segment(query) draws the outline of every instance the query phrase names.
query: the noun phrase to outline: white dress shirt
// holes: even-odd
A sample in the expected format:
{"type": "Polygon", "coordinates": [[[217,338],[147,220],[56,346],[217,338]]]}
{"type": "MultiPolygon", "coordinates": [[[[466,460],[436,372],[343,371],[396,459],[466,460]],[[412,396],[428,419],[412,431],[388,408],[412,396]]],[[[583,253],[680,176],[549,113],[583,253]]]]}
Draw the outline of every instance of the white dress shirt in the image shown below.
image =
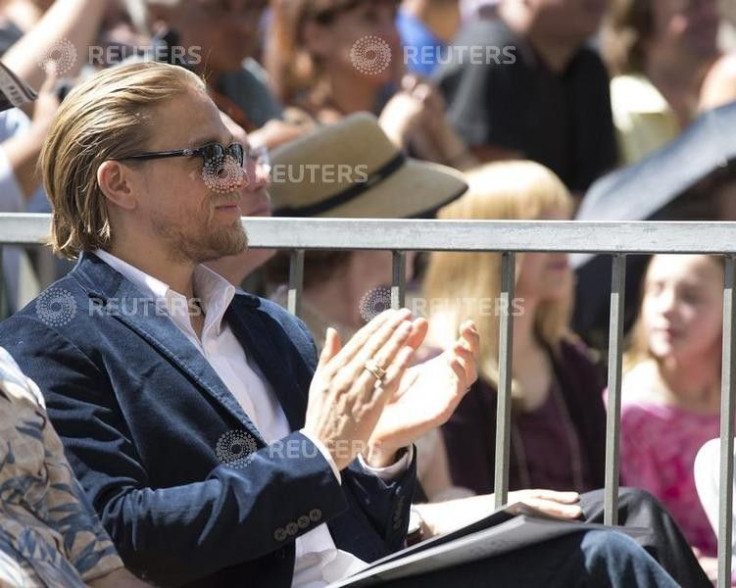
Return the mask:
{"type": "MultiPolygon", "coordinates": [[[[286,416],[271,386],[254,361],[250,359],[230,328],[222,319],[235,294],[236,288],[217,273],[202,265],[196,268],[194,274],[194,294],[206,315],[200,341],[191,324],[189,310],[191,306],[185,296],[172,290],[168,285],[103,250],[96,250],[95,254],[130,281],[147,297],[155,301],[157,308],[164,309],[179,329],[203,355],[255,425],[264,440],[271,444],[291,434],[286,416]]],[[[322,524],[295,539],[295,566],[292,584],[294,588],[318,588],[357,572],[368,564],[351,554],[337,549],[326,523],[322,524]]],[[[395,477],[407,468],[413,456],[413,447],[398,462],[386,468],[371,468],[359,458],[361,467],[385,480],[395,477]]],[[[308,433],[302,431],[319,449],[332,468],[337,480],[341,482],[339,470],[322,442],[308,433]]]]}

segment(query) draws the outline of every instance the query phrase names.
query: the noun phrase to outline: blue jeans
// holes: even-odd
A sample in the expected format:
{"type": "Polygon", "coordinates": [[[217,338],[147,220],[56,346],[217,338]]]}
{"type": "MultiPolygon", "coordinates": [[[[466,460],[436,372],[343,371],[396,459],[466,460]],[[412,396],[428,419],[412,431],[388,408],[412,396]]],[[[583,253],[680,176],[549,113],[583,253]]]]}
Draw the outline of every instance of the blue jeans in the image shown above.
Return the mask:
{"type": "Polygon", "coordinates": [[[538,544],[504,555],[431,573],[426,575],[389,582],[382,585],[394,588],[418,588],[454,586],[465,588],[525,588],[530,587],[553,588],[600,587],[625,588],[662,587],[673,588],[679,586],[650,555],[631,538],[615,531],[596,531],[568,535],[561,538],[538,544]]]}

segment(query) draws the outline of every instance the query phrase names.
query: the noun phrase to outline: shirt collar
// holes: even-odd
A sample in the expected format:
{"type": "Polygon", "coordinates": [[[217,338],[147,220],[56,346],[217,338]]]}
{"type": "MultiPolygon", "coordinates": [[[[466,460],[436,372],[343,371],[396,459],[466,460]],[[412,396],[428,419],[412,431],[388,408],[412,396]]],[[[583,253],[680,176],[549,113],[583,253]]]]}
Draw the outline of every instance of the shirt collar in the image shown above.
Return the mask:
{"type": "MultiPolygon", "coordinates": [[[[169,285],[104,250],[95,250],[95,254],[136,286],[144,296],[150,297],[159,305],[163,307],[177,324],[191,329],[189,313],[190,305],[185,296],[171,289],[169,285]]],[[[200,264],[195,269],[193,278],[195,297],[206,315],[203,336],[212,329],[215,334],[219,334],[223,317],[235,294],[236,288],[224,278],[212,270],[200,264]]]]}

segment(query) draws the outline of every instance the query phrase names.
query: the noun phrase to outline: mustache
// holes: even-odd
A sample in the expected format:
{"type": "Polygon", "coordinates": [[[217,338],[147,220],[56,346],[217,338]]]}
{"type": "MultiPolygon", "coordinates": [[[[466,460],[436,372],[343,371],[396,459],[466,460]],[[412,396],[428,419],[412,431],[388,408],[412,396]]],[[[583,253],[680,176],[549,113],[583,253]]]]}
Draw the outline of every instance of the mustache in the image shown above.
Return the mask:
{"type": "Polygon", "coordinates": [[[232,194],[220,196],[212,199],[212,206],[214,207],[230,205],[239,204],[241,201],[241,195],[237,193],[232,193],[232,194]]]}

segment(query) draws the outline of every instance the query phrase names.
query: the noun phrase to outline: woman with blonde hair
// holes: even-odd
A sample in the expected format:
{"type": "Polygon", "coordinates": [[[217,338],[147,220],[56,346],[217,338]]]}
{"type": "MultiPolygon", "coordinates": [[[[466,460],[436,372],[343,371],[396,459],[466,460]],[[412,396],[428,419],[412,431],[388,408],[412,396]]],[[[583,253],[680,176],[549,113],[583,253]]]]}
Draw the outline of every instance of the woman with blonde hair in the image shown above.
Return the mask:
{"type": "MultiPolygon", "coordinates": [[[[517,254],[515,297],[510,308],[514,320],[510,489],[535,487],[583,492],[604,486],[605,411],[602,399],[602,380],[590,353],[569,330],[573,279],[566,253],[533,253],[517,254]]],[[[464,317],[474,320],[482,337],[478,380],[443,429],[453,482],[483,494],[494,490],[496,415],[497,405],[501,256],[497,253],[468,253],[440,252],[431,255],[425,285],[432,339],[439,345],[464,317]]],[[[568,190],[550,170],[531,161],[488,164],[468,174],[470,191],[440,211],[439,218],[457,220],[568,220],[574,205],[568,190]]]]}

